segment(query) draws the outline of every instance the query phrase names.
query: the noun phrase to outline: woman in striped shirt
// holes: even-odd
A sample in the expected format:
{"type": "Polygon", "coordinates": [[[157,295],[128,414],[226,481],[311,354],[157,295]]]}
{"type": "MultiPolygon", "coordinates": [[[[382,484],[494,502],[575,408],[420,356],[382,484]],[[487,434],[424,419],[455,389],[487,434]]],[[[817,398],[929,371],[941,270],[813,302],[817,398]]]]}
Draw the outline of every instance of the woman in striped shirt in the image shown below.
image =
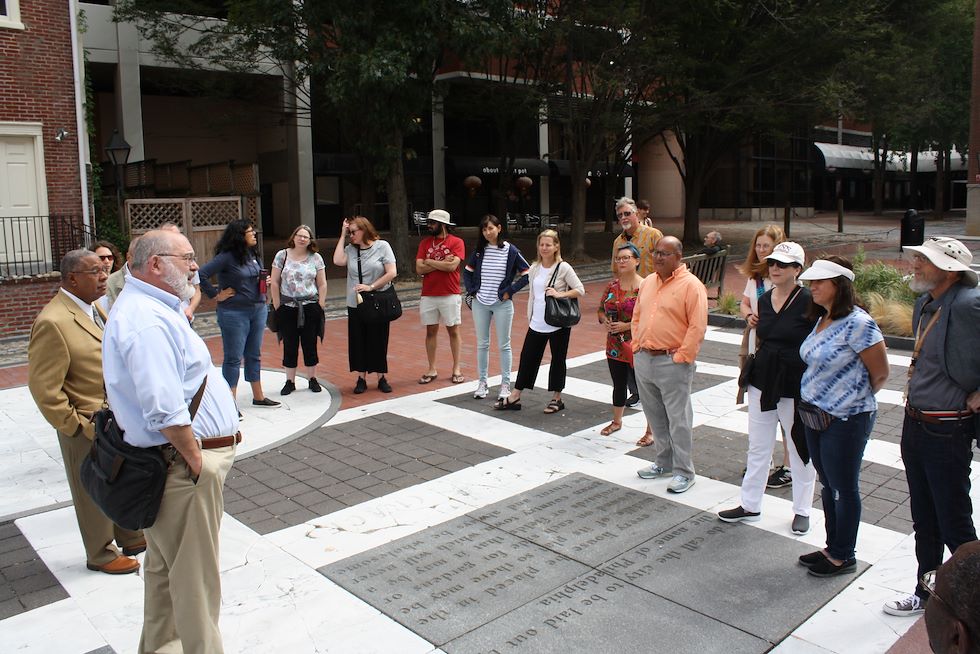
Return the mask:
{"type": "Polygon", "coordinates": [[[496,216],[488,213],[481,221],[477,244],[463,271],[463,281],[468,295],[474,296],[471,305],[477,339],[478,388],[474,393],[475,400],[485,398],[488,394],[489,339],[491,317],[495,327],[500,358],[501,382],[498,398],[507,398],[510,393],[510,377],[512,358],[510,337],[514,309],[511,297],[528,283],[527,276],[529,265],[516,246],[503,239],[503,226],[496,216]]]}

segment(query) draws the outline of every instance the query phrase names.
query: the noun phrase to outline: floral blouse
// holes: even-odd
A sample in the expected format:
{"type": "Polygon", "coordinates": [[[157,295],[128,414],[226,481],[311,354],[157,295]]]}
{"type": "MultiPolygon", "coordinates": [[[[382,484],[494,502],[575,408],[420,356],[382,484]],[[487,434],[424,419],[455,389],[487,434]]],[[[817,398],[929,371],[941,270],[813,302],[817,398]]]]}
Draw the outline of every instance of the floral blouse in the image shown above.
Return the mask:
{"type": "MultiPolygon", "coordinates": [[[[639,290],[624,291],[620,286],[618,280],[612,280],[604,291],[601,308],[608,319],[617,322],[631,322],[633,312],[639,290]]],[[[633,365],[633,355],[631,343],[632,333],[628,330],[624,332],[607,334],[606,353],[607,358],[624,362],[633,365]]]]}
{"type": "MultiPolygon", "coordinates": [[[[273,267],[281,269],[280,285],[281,295],[292,298],[307,298],[302,304],[318,302],[318,291],[316,283],[317,273],[325,267],[320,253],[310,253],[305,260],[300,262],[289,260],[285,250],[279,250],[273,262],[273,267]]],[[[295,306],[296,302],[284,302],[289,306],[295,306]]]]}

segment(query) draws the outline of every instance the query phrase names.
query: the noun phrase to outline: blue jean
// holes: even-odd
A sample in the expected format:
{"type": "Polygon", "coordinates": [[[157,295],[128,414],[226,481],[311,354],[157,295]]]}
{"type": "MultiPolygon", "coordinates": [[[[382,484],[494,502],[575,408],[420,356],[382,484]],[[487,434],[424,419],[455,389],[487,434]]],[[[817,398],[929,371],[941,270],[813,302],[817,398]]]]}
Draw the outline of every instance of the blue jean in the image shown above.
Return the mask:
{"type": "Polygon", "coordinates": [[[488,376],[490,323],[492,317],[496,334],[500,360],[502,383],[509,384],[512,362],[511,339],[511,329],[514,312],[514,306],[512,300],[499,300],[492,305],[487,306],[474,299],[472,306],[472,311],[477,341],[477,357],[478,377],[479,381],[486,382],[488,376]]]}
{"type": "Polygon", "coordinates": [[[244,358],[245,380],[251,382],[260,380],[260,356],[264,330],[266,325],[267,307],[266,303],[257,303],[249,307],[239,307],[225,308],[219,304],[217,308],[217,320],[221,333],[223,348],[222,374],[231,388],[237,388],[241,363],[244,358]]]}
{"type": "MultiPolygon", "coordinates": [[[[906,416],[902,431],[901,450],[909,488],[918,568],[916,581],[925,573],[937,569],[943,561],[945,546],[953,553],[961,544],[976,540],[977,536],[972,517],[973,509],[970,495],[971,483],[970,479],[974,432],[974,420],[929,424],[906,416]]],[[[914,592],[924,600],[928,598],[928,593],[916,582],[914,592]]]]}
{"type": "Polygon", "coordinates": [[[861,514],[861,501],[859,491],[859,476],[865,448],[875,421],[876,412],[865,412],[850,416],[847,420],[835,418],[826,430],[818,431],[805,427],[809,452],[823,488],[821,492],[827,535],[827,551],[832,558],[844,561],[854,558],[857,535],[861,514]]]}

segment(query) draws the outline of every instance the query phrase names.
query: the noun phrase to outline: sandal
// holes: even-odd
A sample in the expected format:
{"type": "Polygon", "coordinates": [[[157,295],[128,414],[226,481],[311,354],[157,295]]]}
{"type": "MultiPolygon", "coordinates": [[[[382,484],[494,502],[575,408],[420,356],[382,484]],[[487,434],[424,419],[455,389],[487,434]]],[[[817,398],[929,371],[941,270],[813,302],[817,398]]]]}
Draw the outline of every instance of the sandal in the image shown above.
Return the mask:
{"type": "Polygon", "coordinates": [[[608,436],[614,433],[619,431],[622,427],[622,422],[614,420],[608,425],[599,432],[603,436],[608,436]]]}
{"type": "Polygon", "coordinates": [[[512,402],[509,401],[509,398],[505,397],[503,398],[499,398],[494,405],[494,409],[501,410],[521,410],[521,404],[519,399],[512,402]]]}
{"type": "Polygon", "coordinates": [[[453,374],[451,378],[451,383],[456,384],[462,383],[465,381],[465,377],[461,374],[453,374]]]}
{"type": "Polygon", "coordinates": [[[643,436],[635,443],[639,447],[646,447],[654,444],[654,438],[652,433],[648,427],[643,436]]]}
{"type": "Polygon", "coordinates": [[[423,385],[428,384],[438,378],[438,374],[423,374],[418,381],[418,384],[423,385]]]}
{"type": "Polygon", "coordinates": [[[562,400],[558,399],[559,400],[553,400],[549,402],[544,411],[545,414],[551,414],[556,413],[565,409],[565,405],[562,400]]]}

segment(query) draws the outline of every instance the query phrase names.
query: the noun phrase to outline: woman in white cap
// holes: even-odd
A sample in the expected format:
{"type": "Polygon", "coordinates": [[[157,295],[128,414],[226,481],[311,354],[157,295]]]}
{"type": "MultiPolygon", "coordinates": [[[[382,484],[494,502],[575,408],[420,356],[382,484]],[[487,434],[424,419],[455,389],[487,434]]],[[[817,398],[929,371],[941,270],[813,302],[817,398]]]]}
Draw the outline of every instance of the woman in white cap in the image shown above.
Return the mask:
{"type": "Polygon", "coordinates": [[[814,314],[820,320],[800,347],[800,355],[807,367],[802,379],[799,415],[804,424],[808,449],[822,485],[822,501],[827,535],[825,548],[799,557],[800,564],[808,568],[811,575],[823,577],[851,573],[856,570],[855,549],[861,513],[859,475],[864,450],[874,423],[877,407],[874,395],[886,381],[889,371],[883,335],[871,316],[855,305],[854,273],[850,262],[840,257],[832,256],[815,262],[799,279],[809,280],[814,314]]]}
{"type": "Polygon", "coordinates": [[[749,444],[745,473],[741,488],[741,505],[735,508],[719,512],[719,518],[726,522],[754,522],[760,520],[769,467],[775,444],[778,425],[782,425],[784,433],[793,435],[786,442],[792,476],[794,518],[790,528],[795,535],[807,534],[816,474],[806,449],[805,434],[795,412],[805,365],[800,357],[800,346],[812,329],[817,318],[810,316],[811,300],[810,292],[796,281],[803,269],[805,254],[803,248],[795,242],[778,243],[766,258],[772,288],[758,299],[757,334],[760,342],[747,375],[747,396],[749,416],[749,444]]]}

